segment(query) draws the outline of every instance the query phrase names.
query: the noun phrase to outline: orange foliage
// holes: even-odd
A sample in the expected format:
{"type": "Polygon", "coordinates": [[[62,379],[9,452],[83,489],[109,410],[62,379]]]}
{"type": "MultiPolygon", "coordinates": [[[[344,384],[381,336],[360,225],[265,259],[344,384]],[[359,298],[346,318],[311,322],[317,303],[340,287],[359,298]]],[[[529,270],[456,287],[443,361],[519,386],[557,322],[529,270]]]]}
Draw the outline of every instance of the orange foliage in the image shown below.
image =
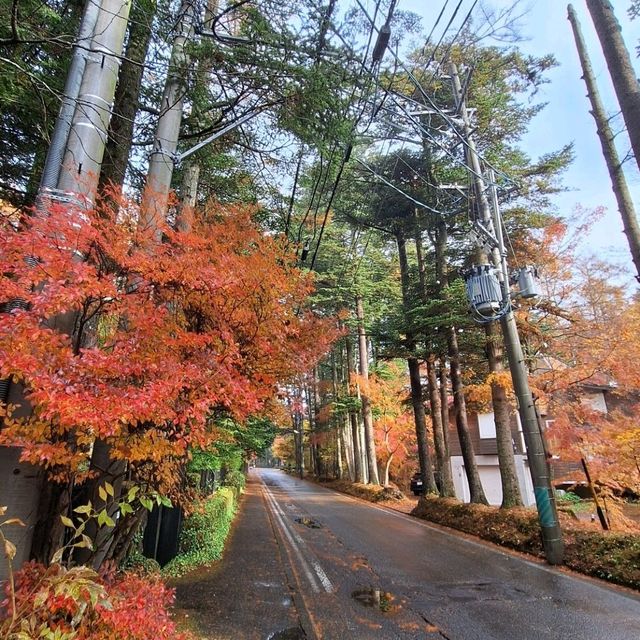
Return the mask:
{"type": "Polygon", "coordinates": [[[415,429],[412,411],[406,405],[408,391],[407,387],[408,381],[406,373],[402,367],[394,363],[385,364],[385,370],[380,375],[372,374],[367,382],[358,377],[359,384],[366,389],[372,403],[376,444],[383,466],[392,465],[396,470],[404,464],[415,443],[415,429]]]}
{"type": "Polygon", "coordinates": [[[548,415],[555,420],[549,434],[552,442],[552,453],[559,454],[565,459],[588,458],[596,478],[640,488],[640,468],[638,460],[640,433],[634,411],[630,409],[624,413],[600,413],[585,401],[589,387],[604,390],[610,397],[613,393],[629,406],[636,401],[640,390],[640,300],[627,297],[631,290],[623,281],[629,276],[622,270],[596,259],[582,259],[574,253],[579,240],[592,221],[588,220],[571,238],[565,226],[558,224],[549,228],[540,247],[544,295],[530,312],[523,326],[528,349],[535,359],[533,385],[549,405],[548,415]]]}
{"type": "Polygon", "coordinates": [[[491,411],[492,400],[491,387],[494,383],[506,389],[509,398],[513,399],[514,395],[511,374],[507,371],[489,373],[484,381],[478,384],[467,384],[465,387],[465,397],[468,409],[481,413],[487,411],[491,411]]]}
{"type": "Polygon", "coordinates": [[[26,306],[0,315],[0,375],[22,383],[34,411],[27,419],[6,418],[0,437],[0,444],[22,446],[22,459],[48,468],[61,478],[81,469],[97,436],[112,444],[114,455],[136,463],[158,465],[171,457],[182,458],[190,446],[206,447],[215,436],[207,421],[213,409],[223,410],[240,419],[269,407],[279,383],[316,364],[337,334],[336,323],[305,310],[305,302],[314,287],[310,276],[299,270],[279,239],[264,234],[253,222],[249,208],[214,206],[191,232],[179,233],[167,226],[162,228],[163,241],[157,244],[135,226],[139,213],[132,205],[120,208],[117,215],[105,210],[80,211],[54,205],[47,215],[26,216],[19,231],[6,219],[0,228],[0,304],[21,298],[26,306]]]}

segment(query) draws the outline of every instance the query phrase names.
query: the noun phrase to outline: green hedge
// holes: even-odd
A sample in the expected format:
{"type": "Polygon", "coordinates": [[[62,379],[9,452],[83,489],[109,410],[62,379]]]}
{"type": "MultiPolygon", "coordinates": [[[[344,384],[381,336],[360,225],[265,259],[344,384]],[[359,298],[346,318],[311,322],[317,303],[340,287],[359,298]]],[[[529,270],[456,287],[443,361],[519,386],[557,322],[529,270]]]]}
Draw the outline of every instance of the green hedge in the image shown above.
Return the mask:
{"type": "Polygon", "coordinates": [[[224,546],[236,508],[237,492],[233,487],[222,487],[206,499],[196,504],[193,513],[185,519],[179,541],[179,554],[163,568],[163,574],[168,576],[177,577],[191,569],[215,561],[221,557],[224,546]]]}
{"type": "Polygon", "coordinates": [[[230,487],[236,489],[236,497],[244,490],[246,483],[246,477],[244,473],[238,470],[232,470],[228,471],[224,479],[223,484],[226,487],[230,487]]]}

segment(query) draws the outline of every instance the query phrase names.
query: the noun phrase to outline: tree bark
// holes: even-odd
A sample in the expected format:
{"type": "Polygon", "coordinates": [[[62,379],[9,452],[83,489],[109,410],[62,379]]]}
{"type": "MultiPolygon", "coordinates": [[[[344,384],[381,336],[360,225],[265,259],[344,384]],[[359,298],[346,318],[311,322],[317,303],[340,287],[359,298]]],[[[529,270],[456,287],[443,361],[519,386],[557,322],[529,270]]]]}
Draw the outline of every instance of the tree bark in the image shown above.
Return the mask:
{"type": "MultiPolygon", "coordinates": [[[[360,428],[357,411],[349,411],[349,418],[351,426],[354,456],[354,464],[355,482],[360,483],[364,483],[364,472],[363,453],[360,444],[360,428]]],[[[348,369],[348,381],[350,393],[353,394],[355,386],[354,373],[355,375],[355,357],[350,336],[346,337],[346,346],[348,369]]]]}
{"type": "Polygon", "coordinates": [[[640,168],[640,88],[630,56],[623,39],[619,22],[616,18],[612,4],[607,0],[585,0],[592,18],[604,55],[627,130],[636,161],[640,168]]]}
{"type": "Polygon", "coordinates": [[[128,165],[128,161],[133,139],[134,121],[139,105],[139,97],[145,61],[151,37],[153,19],[156,11],[156,0],[135,0],[131,10],[127,46],[118,77],[118,85],[114,100],[113,113],[110,123],[106,148],[100,176],[100,189],[109,184],[119,187],[123,185],[128,165]]]}
{"type": "MultiPolygon", "coordinates": [[[[511,430],[511,409],[505,387],[495,380],[491,385],[492,402],[496,432],[496,440],[502,489],[502,508],[508,508],[523,505],[516,471],[513,446],[513,438],[511,430]]],[[[504,373],[504,359],[501,333],[496,322],[485,325],[487,353],[490,371],[496,373],[504,373]]]]}
{"type": "MultiPolygon", "coordinates": [[[[410,378],[412,404],[414,415],[420,469],[426,493],[437,493],[438,491],[435,481],[432,462],[428,444],[426,420],[421,381],[419,362],[415,355],[411,355],[407,359],[410,378]]],[[[405,238],[401,230],[397,230],[395,234],[398,247],[401,277],[403,303],[406,313],[410,309],[409,272],[405,238]]],[[[415,340],[411,332],[407,332],[405,344],[410,354],[415,353],[415,340]]]]}
{"type": "Polygon", "coordinates": [[[440,398],[440,407],[442,418],[443,432],[445,447],[450,457],[449,435],[450,423],[449,425],[448,386],[448,377],[447,373],[446,360],[445,356],[440,356],[438,375],[440,398]]]}
{"type": "Polygon", "coordinates": [[[592,108],[592,114],[597,126],[597,134],[600,140],[602,150],[611,180],[612,186],[627,238],[636,271],[636,279],[640,280],[640,230],[633,202],[615,144],[614,138],[604,106],[602,102],[588,54],[586,48],[579,23],[572,5],[568,5],[568,12],[573,31],[583,71],[583,78],[587,87],[588,95],[592,108]]]}
{"type": "MultiPolygon", "coordinates": [[[[366,457],[368,472],[369,484],[380,484],[377,463],[377,459],[374,435],[372,407],[371,402],[367,390],[361,391],[362,412],[364,427],[366,457]]],[[[356,296],[356,314],[358,325],[359,365],[360,374],[365,384],[368,382],[369,376],[367,343],[364,320],[364,310],[363,301],[361,296],[356,296]]]]}
{"type": "Polygon", "coordinates": [[[451,467],[449,459],[449,452],[445,438],[443,421],[442,420],[441,397],[439,392],[435,366],[435,355],[429,354],[426,362],[427,366],[428,388],[434,437],[434,446],[436,454],[436,470],[439,482],[439,487],[440,495],[444,497],[455,497],[455,491],[452,478],[451,467]]]}

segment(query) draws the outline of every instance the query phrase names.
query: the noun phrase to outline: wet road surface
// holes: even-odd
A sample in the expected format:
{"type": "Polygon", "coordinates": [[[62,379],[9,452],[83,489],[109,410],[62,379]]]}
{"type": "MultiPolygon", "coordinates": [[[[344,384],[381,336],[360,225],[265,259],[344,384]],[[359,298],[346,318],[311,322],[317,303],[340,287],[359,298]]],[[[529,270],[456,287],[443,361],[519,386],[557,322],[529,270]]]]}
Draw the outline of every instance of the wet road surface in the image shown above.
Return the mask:
{"type": "MultiPolygon", "coordinates": [[[[423,638],[427,640],[640,640],[640,595],[570,575],[434,527],[422,521],[345,496],[275,470],[261,469],[253,471],[249,499],[254,499],[254,533],[261,549],[251,548],[252,563],[242,568],[239,548],[232,543],[224,558],[228,569],[243,585],[232,598],[239,611],[249,607],[261,591],[254,576],[264,574],[264,567],[277,578],[279,592],[268,609],[272,617],[279,610],[280,618],[260,627],[259,616],[248,615],[238,627],[201,628],[212,639],[250,638],[395,639],[423,638]],[[268,525],[257,531],[259,508],[264,509],[268,525]]],[[[214,602],[226,588],[220,577],[211,576],[206,589],[214,602]]],[[[246,515],[241,512],[237,525],[240,533],[246,515]]]]}

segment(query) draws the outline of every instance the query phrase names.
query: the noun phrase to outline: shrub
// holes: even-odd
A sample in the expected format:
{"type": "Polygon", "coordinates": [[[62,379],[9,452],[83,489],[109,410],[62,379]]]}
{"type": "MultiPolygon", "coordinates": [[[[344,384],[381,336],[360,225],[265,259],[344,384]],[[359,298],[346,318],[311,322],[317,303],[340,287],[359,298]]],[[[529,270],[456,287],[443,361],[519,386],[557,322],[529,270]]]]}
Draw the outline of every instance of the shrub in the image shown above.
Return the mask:
{"type": "Polygon", "coordinates": [[[246,483],[246,478],[245,474],[238,470],[228,471],[224,479],[223,484],[226,487],[231,487],[236,489],[236,495],[238,495],[244,490],[246,483]]]}
{"type": "Polygon", "coordinates": [[[222,487],[214,494],[201,502],[196,504],[192,514],[185,519],[179,541],[180,554],[163,568],[163,574],[175,577],[180,576],[190,569],[200,565],[207,564],[221,557],[225,542],[235,510],[236,501],[235,496],[235,489],[231,487],[222,487]]]}
{"type": "Polygon", "coordinates": [[[53,638],[60,640],[189,640],[191,635],[177,632],[168,610],[173,600],[173,591],[165,586],[158,577],[141,577],[134,573],[113,574],[101,576],[84,566],[67,569],[56,563],[49,567],[33,562],[25,564],[15,575],[15,618],[12,614],[13,606],[9,585],[6,589],[7,598],[0,609],[0,637],[10,640],[26,640],[30,638],[53,638]]]}
{"type": "Polygon", "coordinates": [[[358,483],[342,480],[334,480],[322,484],[331,488],[368,501],[373,502],[401,501],[405,499],[404,494],[395,487],[391,486],[384,487],[377,485],[371,485],[358,483]]]}
{"type": "MultiPolygon", "coordinates": [[[[468,533],[501,545],[542,557],[544,555],[536,509],[500,509],[483,505],[465,504],[453,499],[427,497],[421,499],[412,513],[418,517],[468,533]]],[[[559,516],[565,544],[565,565],[581,573],[601,578],[625,586],[640,589],[640,535],[632,533],[616,533],[587,528],[560,512],[559,516]]]]}

